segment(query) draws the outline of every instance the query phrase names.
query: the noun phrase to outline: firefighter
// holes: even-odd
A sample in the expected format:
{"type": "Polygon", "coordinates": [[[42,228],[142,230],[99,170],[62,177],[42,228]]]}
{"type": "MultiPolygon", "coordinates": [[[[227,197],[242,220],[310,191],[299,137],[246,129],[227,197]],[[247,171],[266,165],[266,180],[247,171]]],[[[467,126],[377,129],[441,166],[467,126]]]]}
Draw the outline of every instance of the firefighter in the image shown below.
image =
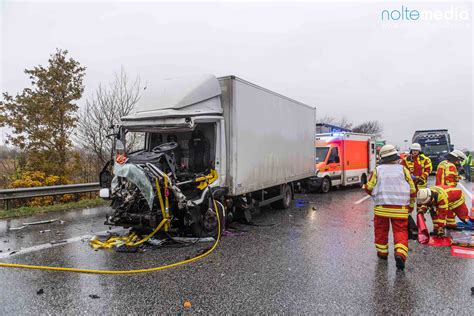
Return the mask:
{"type": "Polygon", "coordinates": [[[364,187],[367,193],[373,197],[375,206],[374,209],[374,219],[375,247],[377,251],[377,256],[382,259],[387,259],[388,255],[388,235],[391,222],[394,240],[394,253],[396,262],[396,266],[399,270],[403,270],[408,253],[408,215],[413,210],[416,194],[416,190],[409,171],[405,167],[398,163],[400,158],[398,152],[394,146],[389,144],[382,147],[380,151],[381,163],[371,174],[368,182],[364,187]]]}
{"type": "Polygon", "coordinates": [[[473,220],[469,215],[469,211],[465,203],[465,198],[462,190],[458,188],[454,188],[447,186],[434,186],[429,188],[420,189],[417,194],[417,201],[420,206],[418,212],[425,212],[429,209],[432,217],[434,229],[432,234],[442,237],[444,236],[444,228],[457,229],[455,218],[457,216],[464,223],[469,224],[469,220],[473,220]]]}
{"type": "Polygon", "coordinates": [[[410,147],[410,154],[401,160],[401,164],[407,168],[410,172],[412,179],[416,186],[417,190],[422,188],[426,188],[427,182],[428,177],[432,170],[432,166],[431,159],[423,154],[421,151],[421,147],[419,143],[413,143],[410,147]]]}
{"type": "Polygon", "coordinates": [[[460,167],[463,161],[467,159],[466,155],[461,151],[456,149],[448,154],[447,159],[439,163],[436,174],[436,181],[435,185],[438,186],[442,185],[446,185],[450,187],[456,187],[460,179],[458,172],[458,167],[460,167]]]}
{"type": "Polygon", "coordinates": [[[468,157],[464,161],[462,165],[464,169],[465,174],[468,181],[471,181],[471,174],[470,170],[472,165],[473,165],[472,153],[468,151],[464,154],[468,157]]]}

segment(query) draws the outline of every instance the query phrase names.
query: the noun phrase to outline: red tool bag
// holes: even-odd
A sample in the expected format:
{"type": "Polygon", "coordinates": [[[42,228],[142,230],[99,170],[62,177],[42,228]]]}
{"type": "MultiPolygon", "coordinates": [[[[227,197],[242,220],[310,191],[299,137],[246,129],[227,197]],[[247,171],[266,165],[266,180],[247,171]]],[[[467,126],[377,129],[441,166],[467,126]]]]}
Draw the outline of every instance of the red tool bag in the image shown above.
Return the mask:
{"type": "Polygon", "coordinates": [[[422,213],[418,213],[417,216],[418,237],[418,242],[422,244],[426,244],[429,242],[430,238],[428,229],[425,222],[424,216],[422,213]]]}

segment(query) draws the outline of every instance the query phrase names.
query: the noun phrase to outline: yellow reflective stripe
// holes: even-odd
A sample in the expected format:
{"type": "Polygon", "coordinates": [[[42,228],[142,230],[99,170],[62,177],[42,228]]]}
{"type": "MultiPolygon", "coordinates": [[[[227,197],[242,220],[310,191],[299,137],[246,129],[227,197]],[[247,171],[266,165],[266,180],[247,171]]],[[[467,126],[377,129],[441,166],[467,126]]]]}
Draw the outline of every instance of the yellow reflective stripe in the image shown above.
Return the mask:
{"type": "Polygon", "coordinates": [[[405,249],[403,250],[408,251],[408,247],[403,244],[399,243],[395,244],[394,247],[395,249],[400,248],[405,249]]]}
{"type": "Polygon", "coordinates": [[[406,252],[404,249],[400,248],[395,248],[395,252],[398,252],[402,254],[406,257],[408,256],[407,250],[406,252]]]}
{"type": "Polygon", "coordinates": [[[376,184],[377,180],[377,173],[375,168],[372,172],[371,177],[370,175],[369,180],[367,184],[367,189],[370,191],[372,191],[374,188],[376,184]]]}
{"type": "Polygon", "coordinates": [[[464,199],[462,199],[458,200],[458,201],[451,204],[449,206],[450,209],[454,209],[457,208],[463,204],[464,204],[464,199]]]}
{"type": "Polygon", "coordinates": [[[408,213],[403,214],[391,213],[387,213],[375,211],[374,210],[374,214],[378,216],[384,217],[395,218],[405,219],[408,218],[408,213]]]}
{"type": "Polygon", "coordinates": [[[396,208],[391,208],[385,207],[382,205],[377,205],[373,208],[376,210],[378,210],[388,212],[393,212],[404,213],[409,210],[409,206],[400,206],[396,208]]]}
{"type": "Polygon", "coordinates": [[[375,247],[378,249],[388,249],[388,244],[382,245],[384,244],[375,244],[375,247]]]}
{"type": "Polygon", "coordinates": [[[377,249],[376,248],[377,252],[387,254],[389,253],[388,249],[386,250],[377,249]]]}

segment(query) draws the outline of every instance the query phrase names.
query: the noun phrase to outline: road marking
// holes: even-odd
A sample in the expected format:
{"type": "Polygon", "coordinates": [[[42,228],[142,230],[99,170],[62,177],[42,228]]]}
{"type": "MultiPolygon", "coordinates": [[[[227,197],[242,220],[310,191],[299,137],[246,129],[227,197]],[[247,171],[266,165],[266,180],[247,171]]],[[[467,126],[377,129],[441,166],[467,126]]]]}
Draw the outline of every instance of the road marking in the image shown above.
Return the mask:
{"type": "Polygon", "coordinates": [[[359,204],[368,199],[372,197],[369,195],[367,195],[367,196],[353,203],[355,204],[359,204]]]}
{"type": "Polygon", "coordinates": [[[0,253],[0,259],[6,258],[10,258],[19,255],[34,252],[67,244],[80,241],[87,240],[91,238],[96,235],[99,235],[109,233],[114,233],[118,232],[123,231],[123,228],[114,229],[98,232],[91,234],[69,238],[55,243],[48,243],[37,245],[30,247],[17,250],[13,250],[6,253],[0,253]]]}
{"type": "Polygon", "coordinates": [[[459,183],[459,185],[463,190],[470,198],[471,200],[472,198],[472,194],[463,184],[459,182],[458,185],[459,183]]]}

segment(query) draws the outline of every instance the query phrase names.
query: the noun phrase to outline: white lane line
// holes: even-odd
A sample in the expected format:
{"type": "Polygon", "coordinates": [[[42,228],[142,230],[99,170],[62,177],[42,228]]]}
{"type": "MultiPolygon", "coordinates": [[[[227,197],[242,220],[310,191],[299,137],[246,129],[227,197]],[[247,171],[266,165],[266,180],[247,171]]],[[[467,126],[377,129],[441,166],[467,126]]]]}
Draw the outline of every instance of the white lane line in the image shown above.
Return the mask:
{"type": "Polygon", "coordinates": [[[368,199],[372,197],[369,195],[368,195],[363,198],[353,203],[355,204],[359,204],[368,199]]]}
{"type": "Polygon", "coordinates": [[[19,255],[34,252],[67,244],[84,240],[90,240],[93,236],[98,235],[109,233],[114,233],[118,232],[123,231],[123,228],[118,228],[116,229],[108,230],[89,234],[81,236],[74,237],[66,239],[62,242],[41,244],[30,247],[17,250],[13,250],[6,253],[0,253],[0,259],[6,258],[10,258],[19,255]]]}
{"type": "Polygon", "coordinates": [[[472,192],[469,191],[463,184],[459,182],[458,185],[459,183],[459,185],[463,190],[466,194],[467,195],[471,198],[469,199],[472,199],[472,192]]]}

